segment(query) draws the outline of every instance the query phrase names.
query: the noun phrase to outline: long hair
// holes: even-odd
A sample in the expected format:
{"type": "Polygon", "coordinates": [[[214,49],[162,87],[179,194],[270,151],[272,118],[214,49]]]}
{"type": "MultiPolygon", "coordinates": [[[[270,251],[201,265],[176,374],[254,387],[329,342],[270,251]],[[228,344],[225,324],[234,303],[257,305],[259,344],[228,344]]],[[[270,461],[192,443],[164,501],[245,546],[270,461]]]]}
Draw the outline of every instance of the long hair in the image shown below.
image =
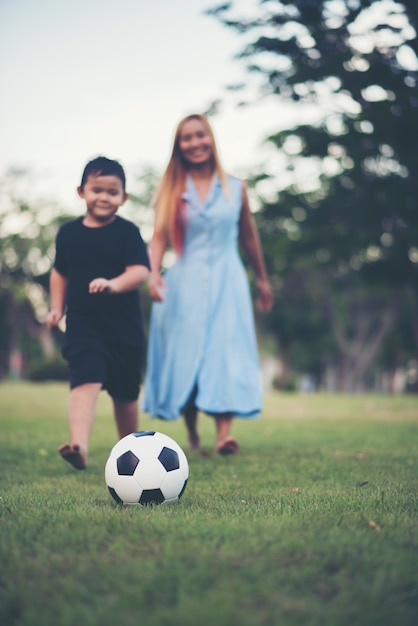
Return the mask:
{"type": "Polygon", "coordinates": [[[180,121],[175,132],[172,151],[168,164],[164,173],[156,196],[155,205],[156,210],[155,225],[156,230],[165,232],[177,253],[181,253],[184,239],[184,209],[182,195],[185,190],[188,165],[182,154],[179,146],[180,142],[180,135],[184,124],[191,120],[196,120],[202,123],[212,140],[213,160],[213,170],[218,174],[224,193],[228,198],[227,176],[220,162],[212,129],[206,117],[201,114],[191,114],[180,121]]]}

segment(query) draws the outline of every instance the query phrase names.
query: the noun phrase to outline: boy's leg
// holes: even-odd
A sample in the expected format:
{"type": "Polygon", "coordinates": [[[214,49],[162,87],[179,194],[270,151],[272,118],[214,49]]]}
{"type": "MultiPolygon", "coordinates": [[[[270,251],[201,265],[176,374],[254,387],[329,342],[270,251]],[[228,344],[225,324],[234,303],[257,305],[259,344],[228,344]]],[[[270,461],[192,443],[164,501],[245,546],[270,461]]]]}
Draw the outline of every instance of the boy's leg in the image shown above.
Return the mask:
{"type": "Polygon", "coordinates": [[[132,401],[125,401],[112,398],[113,402],[115,419],[120,439],[133,432],[137,432],[138,428],[138,417],[139,413],[138,404],[138,400],[132,401]]]}
{"type": "Polygon", "coordinates": [[[94,420],[97,398],[102,386],[102,383],[87,383],[71,389],[69,403],[69,428],[71,440],[71,444],[65,444],[59,448],[60,455],[77,469],[84,469],[87,464],[89,442],[94,420]]]}
{"type": "Polygon", "coordinates": [[[139,416],[139,404],[138,400],[140,389],[143,359],[143,351],[139,346],[122,344],[117,341],[109,345],[109,359],[107,365],[107,381],[106,388],[112,399],[114,410],[114,415],[118,433],[120,438],[134,432],[138,432],[139,416]]]}

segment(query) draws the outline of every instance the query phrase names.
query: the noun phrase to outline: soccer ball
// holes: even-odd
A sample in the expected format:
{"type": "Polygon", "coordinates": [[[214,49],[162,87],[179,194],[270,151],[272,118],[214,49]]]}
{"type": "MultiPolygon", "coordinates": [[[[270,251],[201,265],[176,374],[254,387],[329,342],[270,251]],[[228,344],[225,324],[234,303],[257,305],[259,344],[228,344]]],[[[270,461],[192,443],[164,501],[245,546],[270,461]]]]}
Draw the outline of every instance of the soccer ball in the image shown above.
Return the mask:
{"type": "Polygon", "coordinates": [[[177,502],[184,493],[187,483],[189,474],[188,461],[181,447],[171,438],[163,433],[151,431],[140,431],[125,436],[115,445],[111,451],[105,467],[105,479],[109,492],[118,504],[132,505],[137,504],[144,505],[177,502]]]}

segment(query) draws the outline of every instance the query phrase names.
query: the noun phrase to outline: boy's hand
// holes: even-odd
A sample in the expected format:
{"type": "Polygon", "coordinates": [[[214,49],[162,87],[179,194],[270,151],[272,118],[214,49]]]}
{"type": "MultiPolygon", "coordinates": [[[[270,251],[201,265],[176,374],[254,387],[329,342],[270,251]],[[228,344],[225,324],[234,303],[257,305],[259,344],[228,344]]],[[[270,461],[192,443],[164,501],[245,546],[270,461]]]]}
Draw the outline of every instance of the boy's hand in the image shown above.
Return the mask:
{"type": "Polygon", "coordinates": [[[130,291],[135,291],[147,280],[149,273],[148,267],[141,265],[133,265],[126,267],[123,273],[111,279],[108,279],[101,277],[94,279],[89,283],[89,293],[93,294],[97,293],[118,294],[130,291]]]}
{"type": "Polygon", "coordinates": [[[48,313],[47,318],[47,320],[46,320],[48,328],[51,328],[57,326],[59,322],[63,315],[62,311],[57,309],[53,309],[48,313]]]}
{"type": "Polygon", "coordinates": [[[96,278],[90,282],[89,287],[89,293],[99,293],[104,292],[111,293],[115,293],[116,291],[111,280],[103,278],[96,278]]]}

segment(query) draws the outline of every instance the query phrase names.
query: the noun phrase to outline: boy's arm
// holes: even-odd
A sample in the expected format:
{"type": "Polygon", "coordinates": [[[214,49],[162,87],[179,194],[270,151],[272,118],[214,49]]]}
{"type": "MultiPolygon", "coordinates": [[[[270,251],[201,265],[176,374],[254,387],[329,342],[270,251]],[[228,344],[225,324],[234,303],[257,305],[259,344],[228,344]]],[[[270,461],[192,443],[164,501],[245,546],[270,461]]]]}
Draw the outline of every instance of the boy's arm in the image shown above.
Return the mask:
{"type": "Polygon", "coordinates": [[[271,310],[273,303],[273,297],[265,265],[261,246],[256,228],[255,222],[250,210],[248,196],[246,187],[244,184],[242,195],[242,206],[239,227],[239,240],[243,250],[256,276],[256,281],[258,293],[256,304],[261,311],[267,311],[271,310]]]}
{"type": "Polygon", "coordinates": [[[50,277],[50,300],[51,306],[50,311],[47,316],[47,324],[49,328],[56,326],[63,316],[64,312],[67,288],[67,279],[54,268],[53,267],[50,277]]]}
{"type": "Polygon", "coordinates": [[[149,271],[147,267],[143,265],[134,265],[126,267],[124,272],[118,276],[112,279],[98,278],[91,281],[89,285],[89,292],[92,293],[106,292],[110,294],[114,294],[136,290],[142,284],[148,279],[149,271]]]}

